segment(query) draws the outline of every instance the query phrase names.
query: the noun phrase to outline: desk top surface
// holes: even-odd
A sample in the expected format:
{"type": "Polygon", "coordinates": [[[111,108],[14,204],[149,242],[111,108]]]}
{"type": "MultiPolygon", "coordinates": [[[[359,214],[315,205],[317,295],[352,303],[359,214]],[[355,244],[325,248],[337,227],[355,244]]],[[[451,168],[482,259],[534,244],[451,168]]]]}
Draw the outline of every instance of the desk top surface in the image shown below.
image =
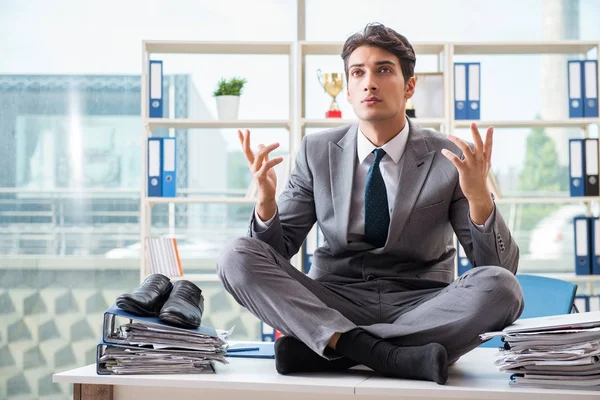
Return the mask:
{"type": "Polygon", "coordinates": [[[273,359],[255,359],[229,358],[229,365],[215,364],[217,374],[181,375],[97,375],[94,364],[53,375],[53,381],[59,383],[97,384],[132,386],[149,386],[238,390],[252,390],[320,393],[325,394],[342,394],[364,396],[408,397],[415,398],[480,398],[505,400],[524,399],[556,400],[560,399],[589,398],[600,399],[600,392],[594,391],[526,388],[517,388],[509,386],[509,374],[499,371],[492,361],[496,349],[478,348],[464,356],[454,365],[450,367],[447,385],[438,385],[432,382],[386,378],[375,375],[371,370],[352,370],[341,373],[327,373],[299,374],[283,376],[276,373],[273,359]]]}

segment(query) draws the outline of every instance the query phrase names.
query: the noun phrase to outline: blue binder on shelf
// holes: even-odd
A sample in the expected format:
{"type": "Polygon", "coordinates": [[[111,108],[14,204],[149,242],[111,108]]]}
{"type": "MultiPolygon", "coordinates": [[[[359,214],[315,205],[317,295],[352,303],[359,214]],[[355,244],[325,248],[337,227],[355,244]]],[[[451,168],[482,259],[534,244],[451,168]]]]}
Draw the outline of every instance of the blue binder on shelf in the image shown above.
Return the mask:
{"type": "Polygon", "coordinates": [[[569,168],[570,190],[570,195],[574,197],[583,196],[585,195],[585,187],[584,176],[585,164],[584,139],[569,139],[569,168]]]}
{"type": "Polygon", "coordinates": [[[589,296],[583,295],[578,295],[577,297],[576,295],[574,302],[577,309],[580,313],[585,312],[589,312],[590,310],[590,303],[589,296]]]}
{"type": "Polygon", "coordinates": [[[162,160],[161,164],[162,184],[162,197],[176,197],[176,160],[177,156],[176,149],[176,137],[163,137],[161,141],[162,145],[162,160]]]}
{"type": "Polygon", "coordinates": [[[591,237],[590,241],[591,247],[590,245],[591,260],[590,267],[591,269],[590,274],[600,275],[600,218],[596,217],[589,217],[590,222],[589,222],[591,237]]]}
{"type": "Polygon", "coordinates": [[[261,341],[266,342],[274,342],[276,339],[276,334],[275,329],[270,326],[267,324],[261,321],[261,341]]]}
{"type": "Polygon", "coordinates": [[[156,60],[150,60],[149,71],[149,118],[163,118],[163,62],[156,60]]]}
{"type": "Polygon", "coordinates": [[[147,159],[148,181],[147,191],[149,197],[162,197],[162,183],[163,179],[162,174],[162,142],[161,138],[148,138],[148,155],[147,159]]]}
{"type": "Polygon", "coordinates": [[[472,268],[472,265],[465,252],[464,249],[460,243],[461,242],[457,242],[457,273],[459,277],[461,275],[472,268]]]}
{"type": "Polygon", "coordinates": [[[480,119],[480,100],[481,66],[479,62],[475,62],[471,63],[467,63],[467,100],[468,104],[467,111],[467,119],[472,120],[476,120],[480,119]]]}
{"type": "Polygon", "coordinates": [[[584,172],[585,176],[584,193],[585,196],[598,196],[600,195],[598,178],[599,180],[599,161],[598,157],[599,147],[599,143],[598,139],[586,138],[584,141],[585,156],[584,154],[585,164],[584,172]]]}
{"type": "Polygon", "coordinates": [[[303,250],[303,273],[308,274],[312,265],[314,257],[314,253],[316,249],[322,246],[324,242],[324,238],[323,234],[317,224],[311,230],[307,236],[304,243],[303,250]]]}
{"type": "Polygon", "coordinates": [[[588,118],[594,118],[599,116],[598,101],[598,64],[597,60],[582,60],[582,85],[583,91],[582,95],[583,99],[583,117],[588,118]]]}
{"type": "Polygon", "coordinates": [[[569,118],[582,118],[583,114],[582,75],[582,65],[580,60],[568,60],[568,88],[569,110],[569,118]]]}
{"type": "Polygon", "coordinates": [[[467,77],[468,73],[468,63],[454,63],[454,104],[455,120],[463,120],[468,119],[467,104],[468,101],[467,96],[467,89],[468,81],[467,77]]]}
{"type": "Polygon", "coordinates": [[[573,218],[574,224],[575,266],[575,273],[578,275],[590,275],[591,271],[590,242],[590,221],[588,217],[583,216],[573,218]]]}

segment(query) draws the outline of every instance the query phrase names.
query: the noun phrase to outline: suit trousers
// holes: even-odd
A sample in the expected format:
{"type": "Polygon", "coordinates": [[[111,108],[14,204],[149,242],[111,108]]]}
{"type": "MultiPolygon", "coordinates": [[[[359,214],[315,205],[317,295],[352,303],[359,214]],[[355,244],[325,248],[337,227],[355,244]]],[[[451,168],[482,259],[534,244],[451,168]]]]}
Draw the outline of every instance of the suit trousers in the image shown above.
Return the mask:
{"type": "Polygon", "coordinates": [[[237,302],[258,318],[284,334],[296,337],[321,356],[331,359],[336,356],[326,347],[334,332],[343,333],[358,327],[400,346],[416,346],[436,342],[446,347],[450,363],[481,344],[479,333],[504,329],[521,315],[524,305],[522,292],[518,281],[510,271],[497,266],[481,266],[468,271],[450,284],[430,280],[432,288],[425,285],[414,286],[401,279],[382,278],[343,284],[327,281],[316,281],[302,273],[268,244],[251,237],[241,237],[232,241],[221,253],[217,266],[217,273],[225,288],[237,302]]]}

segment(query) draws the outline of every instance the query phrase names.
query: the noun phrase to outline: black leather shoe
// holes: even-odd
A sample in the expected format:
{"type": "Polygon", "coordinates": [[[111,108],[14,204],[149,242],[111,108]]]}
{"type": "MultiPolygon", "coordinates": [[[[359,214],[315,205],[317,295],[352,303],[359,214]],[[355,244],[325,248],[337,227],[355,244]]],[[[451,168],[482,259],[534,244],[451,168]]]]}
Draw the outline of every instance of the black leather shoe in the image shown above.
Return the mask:
{"type": "Polygon", "coordinates": [[[200,326],[204,307],[204,299],[202,295],[202,291],[196,285],[189,281],[183,280],[173,282],[173,289],[168,299],[160,311],[159,318],[163,321],[172,325],[184,328],[196,328],[200,326]]]}
{"type": "Polygon", "coordinates": [[[290,336],[283,336],[276,340],[274,345],[276,369],[279,374],[285,375],[293,373],[321,372],[328,371],[343,371],[359,364],[351,359],[345,357],[332,360],[324,358],[315,352],[298,339],[290,336]]]}
{"type": "Polygon", "coordinates": [[[173,286],[169,278],[161,274],[152,274],[146,278],[140,287],[131,293],[121,294],[116,301],[116,305],[120,308],[130,313],[142,316],[157,316],[172,290],[173,286]]]}

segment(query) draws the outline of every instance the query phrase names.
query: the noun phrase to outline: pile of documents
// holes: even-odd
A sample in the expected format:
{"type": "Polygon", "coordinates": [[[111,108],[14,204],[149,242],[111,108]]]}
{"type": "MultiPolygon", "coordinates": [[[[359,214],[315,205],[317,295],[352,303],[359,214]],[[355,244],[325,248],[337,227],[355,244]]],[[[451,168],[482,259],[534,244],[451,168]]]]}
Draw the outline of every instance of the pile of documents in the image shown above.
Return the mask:
{"type": "Polygon", "coordinates": [[[572,314],[518,320],[500,332],[492,332],[481,335],[484,340],[501,335],[504,342],[504,349],[501,349],[495,360],[501,371],[510,373],[510,384],[514,386],[571,389],[600,390],[600,312],[586,312],[588,313],[572,314]]]}
{"type": "Polygon", "coordinates": [[[154,317],[141,317],[125,312],[114,305],[104,314],[103,337],[97,348],[97,374],[161,374],[214,373],[214,362],[227,363],[225,356],[228,346],[226,342],[231,332],[222,331],[218,332],[211,328],[201,326],[196,329],[184,329],[168,325],[154,317]]]}

